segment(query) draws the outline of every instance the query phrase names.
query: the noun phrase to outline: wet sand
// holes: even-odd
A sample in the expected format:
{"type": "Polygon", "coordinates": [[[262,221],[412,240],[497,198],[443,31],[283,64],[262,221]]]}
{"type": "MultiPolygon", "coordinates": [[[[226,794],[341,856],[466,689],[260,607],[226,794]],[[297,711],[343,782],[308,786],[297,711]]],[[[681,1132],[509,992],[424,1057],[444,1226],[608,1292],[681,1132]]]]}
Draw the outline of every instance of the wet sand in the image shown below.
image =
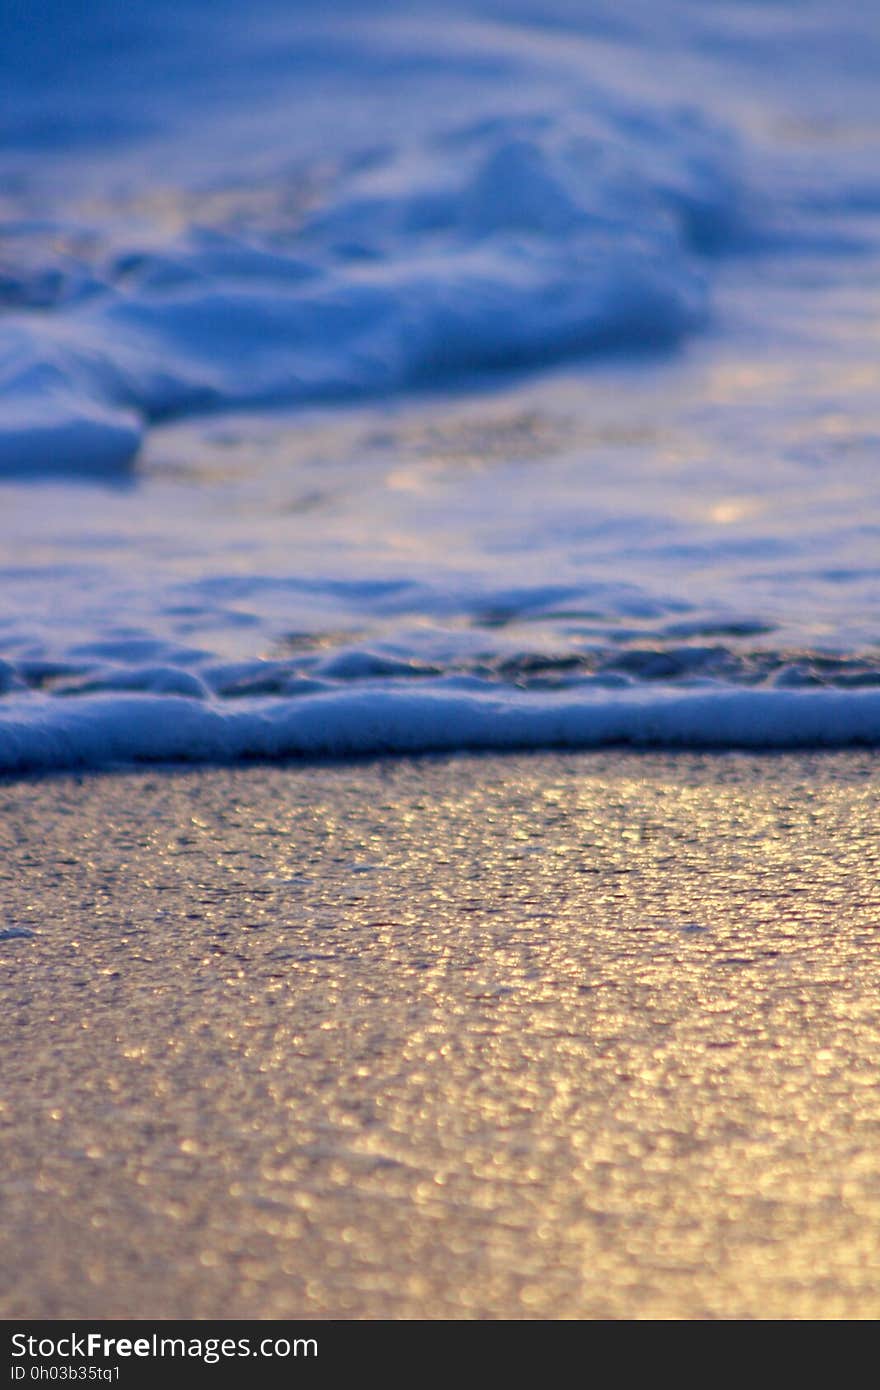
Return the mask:
{"type": "Polygon", "coordinates": [[[65,777],[0,784],[0,927],[3,1151],[0,1167],[0,1316],[15,1317],[839,1318],[880,1316],[880,916],[877,755],[607,755],[439,758],[311,767],[264,766],[65,777]]]}

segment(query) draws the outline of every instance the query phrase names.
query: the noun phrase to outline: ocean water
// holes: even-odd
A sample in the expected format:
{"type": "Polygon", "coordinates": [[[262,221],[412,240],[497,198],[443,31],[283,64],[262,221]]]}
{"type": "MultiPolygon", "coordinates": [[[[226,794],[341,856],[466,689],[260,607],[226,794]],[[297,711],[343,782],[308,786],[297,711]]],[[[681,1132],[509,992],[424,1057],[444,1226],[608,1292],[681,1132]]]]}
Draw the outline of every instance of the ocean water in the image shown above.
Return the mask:
{"type": "Polygon", "coordinates": [[[632,0],[469,0],[397,4],[150,0],[137,8],[103,0],[3,0],[0,130],[0,772],[124,761],[604,744],[734,747],[880,745],[880,8],[866,0],[632,0]]]}

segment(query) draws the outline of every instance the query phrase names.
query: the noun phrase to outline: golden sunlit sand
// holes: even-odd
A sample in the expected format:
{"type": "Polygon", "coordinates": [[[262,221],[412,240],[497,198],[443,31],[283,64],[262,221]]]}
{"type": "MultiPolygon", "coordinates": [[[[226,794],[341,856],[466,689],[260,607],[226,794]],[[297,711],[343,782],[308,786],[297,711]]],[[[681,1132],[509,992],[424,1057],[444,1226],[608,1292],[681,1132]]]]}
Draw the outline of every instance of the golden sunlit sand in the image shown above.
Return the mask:
{"type": "Polygon", "coordinates": [[[880,1315],[880,980],[876,756],[669,756],[608,753],[131,773],[1,785],[3,1008],[2,1316],[53,1317],[838,1318],[880,1315]]]}

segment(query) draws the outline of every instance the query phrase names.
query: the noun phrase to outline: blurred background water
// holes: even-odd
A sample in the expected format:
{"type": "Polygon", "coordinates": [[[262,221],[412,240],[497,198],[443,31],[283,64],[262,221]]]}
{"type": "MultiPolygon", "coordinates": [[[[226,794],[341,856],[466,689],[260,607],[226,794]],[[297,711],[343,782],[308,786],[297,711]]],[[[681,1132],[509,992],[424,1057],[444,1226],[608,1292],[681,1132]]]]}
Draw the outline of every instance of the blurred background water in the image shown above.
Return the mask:
{"type": "Polygon", "coordinates": [[[877,479],[880,13],[870,3],[642,2],[397,4],[202,3],[4,0],[0,156],[0,768],[51,767],[116,758],[608,742],[770,745],[880,741],[880,510],[877,479]]]}

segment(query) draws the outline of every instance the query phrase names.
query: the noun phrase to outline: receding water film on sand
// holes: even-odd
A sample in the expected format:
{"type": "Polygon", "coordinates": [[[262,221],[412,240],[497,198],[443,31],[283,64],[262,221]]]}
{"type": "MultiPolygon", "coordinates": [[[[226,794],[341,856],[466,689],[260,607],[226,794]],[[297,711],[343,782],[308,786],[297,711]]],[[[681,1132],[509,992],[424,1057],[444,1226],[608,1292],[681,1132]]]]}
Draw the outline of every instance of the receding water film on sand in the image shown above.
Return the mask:
{"type": "MultiPolygon", "coordinates": [[[[142,0],[3,0],[0,88],[0,1053],[0,1314],[13,1330],[56,1320],[256,1331],[325,1323],[635,1320],[870,1319],[880,1316],[880,844],[880,8],[867,0],[359,0],[142,0]]],[[[137,1372],[107,1354],[17,1351],[12,1379],[137,1372]]],[[[264,1352],[256,1379],[292,1373],[288,1354],[264,1352]]],[[[151,1342],[139,1373],[171,1373],[151,1342]]]]}

